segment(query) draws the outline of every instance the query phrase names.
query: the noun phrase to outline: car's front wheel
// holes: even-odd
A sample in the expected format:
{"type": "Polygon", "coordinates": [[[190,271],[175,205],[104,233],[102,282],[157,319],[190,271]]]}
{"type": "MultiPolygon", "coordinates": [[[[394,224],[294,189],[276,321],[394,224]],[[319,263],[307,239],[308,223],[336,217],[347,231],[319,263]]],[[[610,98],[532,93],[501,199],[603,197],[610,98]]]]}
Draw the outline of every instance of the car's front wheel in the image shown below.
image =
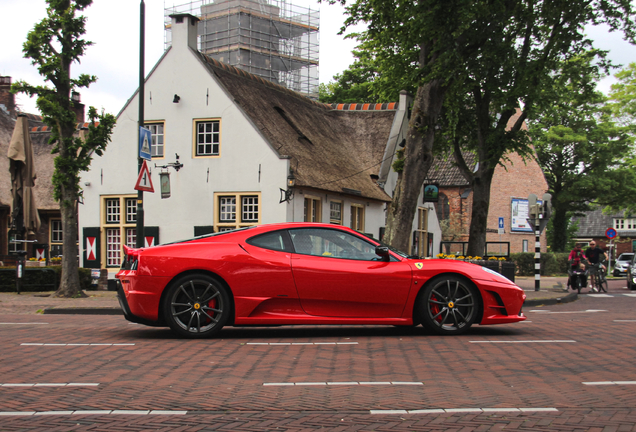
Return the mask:
{"type": "Polygon", "coordinates": [[[164,300],[164,316],[171,329],[181,336],[191,338],[203,338],[211,336],[219,332],[229,318],[230,312],[230,301],[228,291],[224,284],[211,276],[203,274],[191,274],[180,278],[170,285],[164,300]]]}
{"type": "Polygon", "coordinates": [[[478,318],[481,301],[478,290],[468,280],[452,275],[447,275],[434,280],[425,288],[418,301],[418,309],[423,326],[443,335],[450,334],[458,335],[467,332],[478,318]]]}

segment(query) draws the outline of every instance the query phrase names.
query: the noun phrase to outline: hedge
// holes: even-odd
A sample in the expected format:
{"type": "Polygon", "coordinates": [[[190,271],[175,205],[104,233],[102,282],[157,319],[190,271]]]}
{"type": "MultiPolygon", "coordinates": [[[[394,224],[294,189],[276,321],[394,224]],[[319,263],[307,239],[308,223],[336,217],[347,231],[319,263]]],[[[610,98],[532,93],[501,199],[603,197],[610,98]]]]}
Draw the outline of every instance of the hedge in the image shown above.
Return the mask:
{"type": "MultiPolygon", "coordinates": [[[[541,275],[567,274],[568,270],[568,253],[541,253],[541,275]]],[[[517,274],[521,276],[533,276],[535,271],[534,253],[515,253],[510,255],[510,260],[516,263],[517,270],[517,274]]]]}
{"type": "MultiPolygon", "coordinates": [[[[59,285],[61,270],[61,266],[52,266],[39,268],[25,267],[22,283],[21,292],[56,291],[59,285]]],[[[16,272],[15,268],[10,267],[6,268],[0,268],[0,292],[16,292],[15,276],[16,272]]],[[[96,289],[96,286],[91,285],[91,269],[83,268],[79,268],[79,272],[80,286],[82,290],[96,289]]]]}

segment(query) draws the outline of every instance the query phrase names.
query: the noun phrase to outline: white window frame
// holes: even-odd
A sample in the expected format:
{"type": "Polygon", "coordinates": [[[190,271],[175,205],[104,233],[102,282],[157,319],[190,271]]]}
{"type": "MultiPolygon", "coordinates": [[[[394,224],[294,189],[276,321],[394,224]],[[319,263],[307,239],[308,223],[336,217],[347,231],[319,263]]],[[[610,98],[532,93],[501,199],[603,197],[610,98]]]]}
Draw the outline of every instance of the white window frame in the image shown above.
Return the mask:
{"type": "Polygon", "coordinates": [[[101,267],[116,267],[120,266],[123,253],[123,246],[124,244],[130,247],[136,247],[136,219],[137,199],[136,195],[106,195],[102,197],[102,209],[101,225],[102,239],[102,257],[101,267]]]}
{"type": "Polygon", "coordinates": [[[342,225],[343,217],[343,203],[344,202],[340,201],[331,200],[330,203],[330,223],[335,224],[342,225]],[[334,205],[337,205],[338,209],[334,209],[334,205]]]}
{"type": "Polygon", "coordinates": [[[154,158],[163,158],[165,155],[165,122],[161,121],[153,121],[145,123],[144,127],[151,131],[151,156],[154,160],[154,158]]]}
{"type": "Polygon", "coordinates": [[[260,192],[216,192],[214,195],[214,231],[218,232],[261,224],[261,218],[262,210],[261,205],[262,201],[260,192]],[[233,219],[228,218],[228,215],[234,215],[233,219]]]}
{"type": "Polygon", "coordinates": [[[193,146],[193,157],[199,158],[202,157],[221,157],[221,120],[218,118],[210,118],[208,119],[195,119],[193,122],[193,137],[194,141],[193,146]],[[199,125],[210,123],[212,126],[212,131],[202,131],[204,137],[209,135],[211,138],[211,143],[204,142],[200,144],[199,141],[199,125]],[[208,152],[204,151],[200,152],[199,145],[206,146],[210,145],[210,151],[208,152]],[[218,131],[214,131],[214,125],[217,125],[218,131]],[[213,142],[216,135],[217,142],[213,142]],[[217,146],[214,152],[215,146],[217,146]]]}

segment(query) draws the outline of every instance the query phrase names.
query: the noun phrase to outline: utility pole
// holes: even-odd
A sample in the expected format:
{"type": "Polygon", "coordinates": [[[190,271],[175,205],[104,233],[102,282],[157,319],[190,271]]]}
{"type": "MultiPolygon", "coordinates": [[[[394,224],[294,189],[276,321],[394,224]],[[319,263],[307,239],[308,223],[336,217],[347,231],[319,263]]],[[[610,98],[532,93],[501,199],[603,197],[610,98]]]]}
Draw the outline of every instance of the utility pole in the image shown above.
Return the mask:
{"type": "Polygon", "coordinates": [[[530,194],[528,200],[528,209],[529,217],[527,220],[529,224],[533,227],[535,234],[535,291],[540,291],[540,267],[541,249],[540,236],[543,230],[544,230],[551,215],[552,206],[551,201],[551,194],[544,193],[542,202],[538,202],[538,197],[534,194],[530,194]]]}
{"type": "MultiPolygon", "coordinates": [[[[141,138],[141,128],[144,127],[144,123],[145,73],[145,67],[144,63],[145,55],[145,5],[144,0],[141,0],[140,5],[140,52],[139,75],[139,90],[138,94],[139,112],[137,146],[139,145],[141,138]]],[[[138,189],[136,221],[136,247],[141,248],[145,246],[144,225],[143,191],[138,189]]],[[[138,173],[140,173],[142,168],[143,162],[138,148],[137,152],[138,158],[138,173]]]]}

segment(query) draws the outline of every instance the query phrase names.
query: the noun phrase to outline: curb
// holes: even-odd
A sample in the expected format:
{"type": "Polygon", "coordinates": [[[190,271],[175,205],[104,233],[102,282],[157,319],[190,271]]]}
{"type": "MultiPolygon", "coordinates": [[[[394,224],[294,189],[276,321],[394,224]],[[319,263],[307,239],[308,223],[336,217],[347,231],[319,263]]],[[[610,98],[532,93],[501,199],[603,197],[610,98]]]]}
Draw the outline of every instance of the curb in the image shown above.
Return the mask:
{"type": "Polygon", "coordinates": [[[119,307],[115,307],[107,308],[109,307],[97,308],[64,308],[51,307],[44,309],[43,314],[56,314],[79,315],[123,315],[123,310],[119,307]]]}
{"type": "Polygon", "coordinates": [[[578,293],[574,292],[568,294],[563,297],[550,298],[546,299],[537,299],[527,300],[524,302],[524,306],[531,306],[552,305],[564,303],[567,303],[575,301],[578,299],[578,293]]]}

